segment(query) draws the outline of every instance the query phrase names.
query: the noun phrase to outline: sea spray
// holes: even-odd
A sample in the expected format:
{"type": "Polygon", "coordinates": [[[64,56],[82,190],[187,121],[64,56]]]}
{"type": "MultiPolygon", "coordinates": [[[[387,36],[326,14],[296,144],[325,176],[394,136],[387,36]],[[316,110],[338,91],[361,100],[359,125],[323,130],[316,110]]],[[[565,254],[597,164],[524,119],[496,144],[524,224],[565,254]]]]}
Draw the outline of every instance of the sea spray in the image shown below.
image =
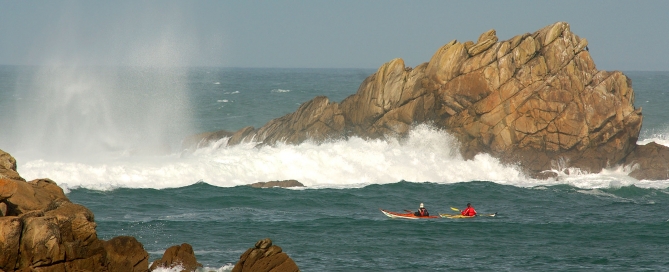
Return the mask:
{"type": "Polygon", "coordinates": [[[157,6],[148,4],[122,5],[115,7],[123,11],[117,23],[92,28],[79,19],[89,17],[76,3],[60,3],[53,12],[54,23],[44,26],[44,35],[39,37],[40,43],[49,45],[28,55],[24,61],[36,65],[14,68],[8,78],[6,73],[0,74],[1,87],[14,80],[14,89],[1,89],[1,99],[11,98],[6,109],[0,103],[0,146],[20,160],[41,159],[76,162],[98,161],[121,154],[154,153],[169,153],[177,144],[180,137],[191,131],[193,118],[188,87],[189,66],[193,65],[193,54],[200,46],[200,39],[194,34],[192,23],[181,16],[185,9],[169,4],[157,6]],[[129,29],[135,38],[128,42],[129,29]]]}
{"type": "Polygon", "coordinates": [[[186,87],[179,83],[184,75],[181,71],[172,71],[131,68],[57,67],[45,68],[32,75],[32,85],[20,93],[26,98],[16,102],[17,115],[11,122],[14,131],[5,140],[11,143],[12,151],[17,157],[57,159],[71,161],[81,161],[87,159],[97,160],[102,156],[116,156],[123,153],[156,152],[169,153],[171,146],[176,140],[169,136],[189,128],[189,101],[184,95],[186,87]]]}
{"type": "Polygon", "coordinates": [[[652,129],[642,130],[641,134],[637,143],[639,145],[644,145],[649,143],[654,142],[661,145],[669,146],[669,126],[665,126],[667,127],[652,129]]]}

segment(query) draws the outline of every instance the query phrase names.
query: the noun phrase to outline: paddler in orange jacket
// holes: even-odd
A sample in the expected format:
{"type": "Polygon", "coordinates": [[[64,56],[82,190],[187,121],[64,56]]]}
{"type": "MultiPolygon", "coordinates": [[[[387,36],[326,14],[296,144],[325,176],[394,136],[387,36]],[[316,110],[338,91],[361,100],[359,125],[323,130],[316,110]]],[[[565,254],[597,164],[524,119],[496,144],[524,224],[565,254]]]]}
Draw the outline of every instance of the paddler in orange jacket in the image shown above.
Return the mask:
{"type": "Polygon", "coordinates": [[[416,216],[429,216],[429,214],[426,208],[424,208],[424,204],[422,203],[420,203],[419,210],[413,214],[416,216]]]}
{"type": "Polygon", "coordinates": [[[477,214],[474,208],[474,206],[473,208],[469,202],[467,205],[467,208],[460,213],[464,216],[475,216],[477,214]]]}

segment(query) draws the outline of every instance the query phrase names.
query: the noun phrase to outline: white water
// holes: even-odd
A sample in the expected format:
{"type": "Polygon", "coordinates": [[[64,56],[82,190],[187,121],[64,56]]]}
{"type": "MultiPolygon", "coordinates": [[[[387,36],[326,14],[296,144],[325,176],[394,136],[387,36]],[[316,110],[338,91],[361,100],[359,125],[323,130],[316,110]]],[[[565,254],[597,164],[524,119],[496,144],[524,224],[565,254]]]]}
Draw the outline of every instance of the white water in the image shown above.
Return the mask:
{"type": "Polygon", "coordinates": [[[225,140],[189,154],[173,154],[166,156],[134,156],[126,155],[95,163],[88,163],[33,160],[19,163],[19,172],[28,180],[47,177],[55,181],[66,190],[82,187],[97,190],[110,190],[116,188],[154,188],[158,189],[181,187],[201,182],[221,187],[230,187],[268,181],[294,179],[299,181],[309,188],[354,188],[374,184],[388,184],[403,180],[414,182],[452,183],[474,181],[489,181],[512,186],[527,187],[566,184],[585,189],[617,187],[634,185],[645,188],[669,188],[669,180],[659,181],[639,181],[628,176],[631,166],[605,170],[600,173],[583,173],[577,169],[569,168],[565,162],[557,163],[554,170],[558,175],[557,179],[539,180],[526,177],[514,166],[502,165],[497,159],[485,154],[478,155],[472,160],[463,160],[456,150],[456,141],[447,133],[424,126],[418,126],[404,141],[367,141],[357,138],[318,145],[312,143],[256,148],[253,143],[221,148],[225,140]]]}
{"type": "MultiPolygon", "coordinates": [[[[209,267],[199,268],[196,270],[197,272],[201,271],[214,272],[223,272],[230,271],[234,268],[234,264],[227,264],[219,268],[213,268],[209,267]]],[[[183,271],[183,267],[181,265],[177,265],[177,266],[170,268],[159,267],[152,271],[159,272],[178,272],[183,271]]]]}

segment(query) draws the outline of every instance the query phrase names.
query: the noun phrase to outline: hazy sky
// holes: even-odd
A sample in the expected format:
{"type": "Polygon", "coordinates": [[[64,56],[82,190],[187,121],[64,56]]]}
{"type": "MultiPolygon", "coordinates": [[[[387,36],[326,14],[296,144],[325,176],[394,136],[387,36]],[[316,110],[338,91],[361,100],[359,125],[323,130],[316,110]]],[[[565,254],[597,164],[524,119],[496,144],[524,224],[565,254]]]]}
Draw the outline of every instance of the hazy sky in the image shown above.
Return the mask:
{"type": "Polygon", "coordinates": [[[408,66],[415,66],[429,60],[439,47],[454,39],[463,42],[477,39],[482,32],[495,29],[500,40],[507,40],[516,35],[534,31],[559,21],[569,22],[573,33],[588,40],[590,52],[599,70],[669,70],[669,1],[476,1],[470,0],[442,1],[350,0],[317,1],[163,1],[28,1],[0,0],[0,65],[35,64],[193,66],[339,68],[376,68],[394,58],[403,58],[408,66]]]}

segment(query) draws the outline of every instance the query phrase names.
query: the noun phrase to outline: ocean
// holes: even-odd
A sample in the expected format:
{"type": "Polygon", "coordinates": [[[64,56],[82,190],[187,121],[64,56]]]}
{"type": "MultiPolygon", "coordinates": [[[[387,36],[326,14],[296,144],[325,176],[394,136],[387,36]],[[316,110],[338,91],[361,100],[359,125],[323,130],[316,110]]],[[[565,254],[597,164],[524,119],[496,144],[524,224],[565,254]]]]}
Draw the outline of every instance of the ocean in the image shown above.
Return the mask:
{"type": "MultiPolygon", "coordinates": [[[[310,143],[257,147],[252,143],[222,148],[223,140],[197,150],[184,150],[180,140],[193,134],[224,129],[232,132],[247,126],[259,127],[271,120],[295,111],[300,104],[322,94],[336,103],[355,93],[364,79],[376,71],[371,69],[184,68],[0,66],[0,148],[16,157],[20,175],[26,179],[50,178],[63,188],[71,201],[85,206],[94,212],[99,238],[106,240],[123,234],[136,237],[150,254],[150,261],[158,260],[169,246],[190,243],[204,271],[230,271],[241,254],[261,239],[269,238],[286,252],[302,271],[669,271],[669,180],[637,180],[627,175],[632,167],[616,167],[592,174],[572,168],[566,163],[556,163],[557,178],[545,180],[530,179],[513,165],[504,165],[485,153],[467,161],[456,152],[457,142],[447,133],[426,125],[417,125],[407,139],[386,141],[352,138],[320,144],[310,143]],[[496,217],[465,219],[404,220],[387,218],[379,209],[395,211],[416,210],[422,202],[431,214],[452,213],[451,207],[462,209],[470,202],[480,213],[497,213],[496,217]],[[249,183],[294,179],[307,186],[303,188],[250,188],[249,183]]],[[[635,107],[642,107],[644,117],[639,145],[653,141],[669,146],[669,88],[669,72],[627,71],[636,94],[635,107]]]]}

